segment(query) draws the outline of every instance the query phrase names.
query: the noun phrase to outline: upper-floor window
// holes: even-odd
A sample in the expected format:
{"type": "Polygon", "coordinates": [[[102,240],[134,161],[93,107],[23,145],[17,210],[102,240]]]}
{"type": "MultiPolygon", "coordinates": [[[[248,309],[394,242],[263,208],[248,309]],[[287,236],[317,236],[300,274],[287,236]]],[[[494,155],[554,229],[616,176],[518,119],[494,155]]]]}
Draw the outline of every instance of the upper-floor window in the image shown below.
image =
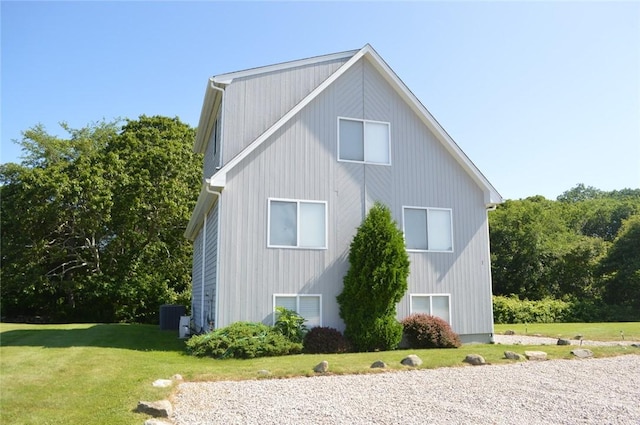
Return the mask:
{"type": "Polygon", "coordinates": [[[453,248],[452,223],[452,210],[441,208],[403,207],[403,222],[406,248],[411,251],[429,251],[452,252],[453,248]]]}
{"type": "Polygon", "coordinates": [[[338,138],[338,159],[344,161],[361,162],[371,164],[375,164],[390,165],[391,161],[390,154],[390,124],[385,122],[379,122],[375,121],[346,118],[338,118],[339,133],[338,138]]]}
{"type": "Polygon", "coordinates": [[[327,245],[327,235],[326,202],[320,201],[310,201],[279,199],[269,199],[268,224],[268,247],[298,248],[324,249],[327,245]]]}

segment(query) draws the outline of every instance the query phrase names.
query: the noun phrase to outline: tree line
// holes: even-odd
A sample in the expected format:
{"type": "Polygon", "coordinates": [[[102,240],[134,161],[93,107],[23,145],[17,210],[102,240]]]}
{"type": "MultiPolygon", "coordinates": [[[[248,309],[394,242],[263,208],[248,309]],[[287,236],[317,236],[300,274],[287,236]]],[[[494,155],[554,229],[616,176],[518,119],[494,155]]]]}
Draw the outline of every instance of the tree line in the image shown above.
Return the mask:
{"type": "Polygon", "coordinates": [[[492,263],[493,295],[516,297],[521,300],[534,300],[553,299],[571,302],[576,306],[576,320],[640,320],[640,189],[627,189],[607,192],[580,184],[560,195],[555,201],[536,196],[520,200],[508,200],[489,215],[492,263]]]}
{"type": "MultiPolygon", "coordinates": [[[[94,123],[77,130],[61,124],[68,137],[52,136],[40,124],[23,132],[21,162],[0,165],[1,315],[5,319],[31,319],[38,317],[44,321],[106,322],[124,321],[154,323],[157,319],[160,304],[189,304],[191,286],[192,244],[183,237],[201,183],[202,157],[192,152],[195,130],[176,118],[142,116],[133,120],[94,123]]],[[[525,300],[561,300],[573,303],[583,311],[578,320],[640,320],[640,189],[628,189],[606,192],[579,184],[552,201],[540,196],[507,201],[489,214],[493,285],[494,294],[525,300]]]]}
{"type": "Polygon", "coordinates": [[[188,304],[190,296],[192,245],[182,235],[196,201],[201,180],[201,158],[192,152],[194,130],[176,118],[142,116],[134,120],[95,123],[81,129],[74,129],[63,123],[67,138],[50,135],[40,124],[22,133],[22,163],[8,163],[0,166],[1,198],[1,313],[3,318],[18,320],[93,322],[151,322],[156,321],[160,305],[170,303],[188,304]]]}

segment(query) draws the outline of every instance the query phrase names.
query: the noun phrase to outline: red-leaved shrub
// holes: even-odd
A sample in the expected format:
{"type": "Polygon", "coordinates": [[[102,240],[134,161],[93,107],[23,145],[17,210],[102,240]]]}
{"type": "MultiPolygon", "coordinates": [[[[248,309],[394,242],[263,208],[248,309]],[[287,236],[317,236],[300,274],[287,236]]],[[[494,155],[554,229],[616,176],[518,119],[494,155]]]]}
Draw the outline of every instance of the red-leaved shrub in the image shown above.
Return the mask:
{"type": "Polygon", "coordinates": [[[425,314],[413,314],[402,321],[405,336],[411,348],[457,348],[461,346],[461,342],[459,336],[455,333],[447,322],[440,318],[425,314]]]}
{"type": "Polygon", "coordinates": [[[303,352],[310,354],[321,354],[344,353],[349,351],[350,345],[340,331],[330,327],[314,327],[305,336],[303,343],[303,352]]]}

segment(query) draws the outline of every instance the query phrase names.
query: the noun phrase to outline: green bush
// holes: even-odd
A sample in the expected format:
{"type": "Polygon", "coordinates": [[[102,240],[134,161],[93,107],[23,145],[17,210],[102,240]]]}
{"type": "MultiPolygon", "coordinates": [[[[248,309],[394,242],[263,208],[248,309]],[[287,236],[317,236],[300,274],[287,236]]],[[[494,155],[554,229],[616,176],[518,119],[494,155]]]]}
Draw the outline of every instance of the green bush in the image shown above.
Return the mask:
{"type": "Polygon", "coordinates": [[[343,280],[343,291],[338,295],[339,313],[345,324],[345,337],[353,344],[353,348],[358,351],[388,350],[395,349],[402,339],[402,325],[396,321],[396,306],[407,290],[407,279],[409,272],[409,259],[406,251],[403,234],[393,220],[389,208],[376,202],[358,229],[350,245],[349,260],[350,267],[343,280]]]}
{"type": "Polygon", "coordinates": [[[349,351],[349,343],[337,329],[329,327],[314,327],[304,336],[303,350],[305,353],[312,354],[321,354],[344,353],[349,351]]]}
{"type": "Polygon", "coordinates": [[[234,358],[246,359],[250,358],[299,354],[302,350],[302,344],[291,341],[273,328],[260,323],[237,322],[229,326],[206,334],[191,337],[186,344],[187,353],[200,357],[212,357],[217,359],[234,358]]]}
{"type": "Polygon", "coordinates": [[[404,319],[402,323],[405,335],[410,348],[422,349],[423,348],[457,348],[461,346],[461,342],[459,336],[454,332],[449,324],[441,318],[425,314],[413,314],[404,319]]]}
{"type": "Polygon", "coordinates": [[[508,297],[502,296],[493,296],[493,302],[494,322],[499,324],[526,323],[550,323],[567,321],[571,315],[572,304],[570,302],[548,298],[538,301],[520,300],[517,296],[513,295],[508,297]]]}
{"type": "Polygon", "coordinates": [[[274,326],[274,329],[294,343],[301,343],[308,330],[304,324],[305,319],[296,312],[282,307],[276,307],[276,315],[277,319],[274,326]]]}

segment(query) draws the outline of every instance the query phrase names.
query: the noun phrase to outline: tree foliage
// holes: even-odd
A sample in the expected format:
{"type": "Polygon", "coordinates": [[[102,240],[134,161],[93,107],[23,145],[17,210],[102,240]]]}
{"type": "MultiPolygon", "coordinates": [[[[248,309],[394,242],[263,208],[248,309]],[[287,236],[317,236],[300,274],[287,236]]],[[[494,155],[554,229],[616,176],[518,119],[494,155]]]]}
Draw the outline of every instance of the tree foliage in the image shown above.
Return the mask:
{"type": "Polygon", "coordinates": [[[193,190],[200,180],[200,160],[191,151],[194,130],[177,119],[141,116],[138,120],[127,120],[122,127],[118,122],[92,124],[77,131],[62,124],[69,136],[65,139],[51,136],[39,125],[23,133],[22,145],[24,157],[21,164],[3,164],[0,170],[2,205],[1,228],[2,244],[2,316],[39,316],[58,321],[153,321],[160,305],[189,297],[191,245],[181,237],[196,197],[193,190]]]}
{"type": "Polygon", "coordinates": [[[337,299],[340,309],[340,316],[346,324],[345,335],[357,351],[370,351],[376,349],[386,350],[396,348],[402,338],[402,325],[396,321],[396,306],[407,290],[407,279],[409,272],[409,260],[405,248],[403,235],[393,220],[389,208],[377,202],[371,209],[356,233],[350,247],[349,259],[350,267],[344,279],[344,289],[337,299]]]}
{"type": "Polygon", "coordinates": [[[492,256],[493,295],[514,295],[523,300],[557,299],[602,306],[609,318],[612,305],[626,306],[638,299],[636,287],[638,281],[632,259],[633,249],[640,243],[638,238],[634,239],[634,224],[640,216],[640,190],[625,189],[620,191],[606,192],[580,184],[552,201],[539,196],[515,201],[507,201],[490,214],[490,236],[492,256]]]}

